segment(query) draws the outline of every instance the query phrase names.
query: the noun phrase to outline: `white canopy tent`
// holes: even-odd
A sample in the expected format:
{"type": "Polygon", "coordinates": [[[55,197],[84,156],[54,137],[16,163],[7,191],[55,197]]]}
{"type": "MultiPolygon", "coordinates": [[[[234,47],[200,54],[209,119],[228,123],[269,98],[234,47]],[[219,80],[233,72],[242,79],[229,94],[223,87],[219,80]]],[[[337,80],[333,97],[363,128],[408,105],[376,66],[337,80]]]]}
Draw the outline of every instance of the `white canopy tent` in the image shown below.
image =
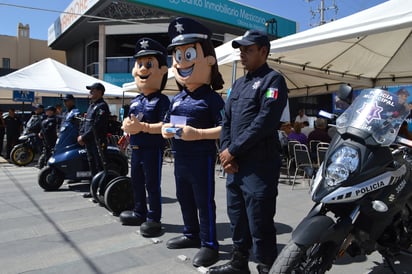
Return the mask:
{"type": "MultiPolygon", "coordinates": [[[[38,97],[38,94],[53,96],[50,94],[59,95],[70,93],[76,96],[83,97],[81,96],[87,97],[88,93],[86,86],[100,81],[105,87],[105,97],[123,97],[123,90],[122,88],[95,78],[67,66],[51,58],[47,58],[30,65],[4,76],[0,77],[0,86],[2,94],[12,90],[23,90],[34,91],[38,97]]],[[[125,97],[134,97],[136,93],[126,93],[125,97]]]]}
{"type": "MultiPolygon", "coordinates": [[[[279,71],[285,76],[290,92],[289,97],[324,94],[336,91],[340,83],[349,83],[355,88],[408,84],[412,83],[412,6],[409,0],[392,0],[366,10],[312,29],[272,41],[270,54],[268,62],[270,66],[279,71]]],[[[231,41],[216,49],[220,69],[224,74],[226,70],[232,69],[239,57],[239,51],[231,49],[231,41]]],[[[243,70],[235,67],[230,76],[235,74],[239,77],[243,70]]],[[[226,73],[225,80],[230,75],[226,73]]]]}

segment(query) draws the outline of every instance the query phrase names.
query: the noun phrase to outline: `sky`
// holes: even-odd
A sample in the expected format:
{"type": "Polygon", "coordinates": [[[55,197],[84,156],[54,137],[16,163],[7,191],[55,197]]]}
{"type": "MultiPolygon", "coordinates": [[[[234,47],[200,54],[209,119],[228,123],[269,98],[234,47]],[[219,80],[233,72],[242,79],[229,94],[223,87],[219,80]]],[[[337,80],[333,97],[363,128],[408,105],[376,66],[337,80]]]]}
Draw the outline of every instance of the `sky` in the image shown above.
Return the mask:
{"type": "MultiPolygon", "coordinates": [[[[43,40],[47,40],[47,31],[49,27],[58,17],[60,13],[55,11],[63,11],[73,0],[0,0],[0,35],[17,36],[17,27],[19,23],[30,24],[30,38],[43,40]],[[9,6],[10,5],[15,5],[33,8],[47,9],[51,11],[45,11],[19,7],[9,6]]],[[[252,7],[298,22],[299,30],[302,31],[316,26],[320,22],[319,13],[315,13],[319,10],[321,0],[237,0],[236,2],[252,7]],[[315,12],[313,16],[311,11],[315,12]]],[[[328,9],[324,13],[326,21],[339,19],[387,1],[385,0],[324,0],[324,7],[328,9]],[[331,8],[334,2],[337,7],[337,10],[331,8]]]]}

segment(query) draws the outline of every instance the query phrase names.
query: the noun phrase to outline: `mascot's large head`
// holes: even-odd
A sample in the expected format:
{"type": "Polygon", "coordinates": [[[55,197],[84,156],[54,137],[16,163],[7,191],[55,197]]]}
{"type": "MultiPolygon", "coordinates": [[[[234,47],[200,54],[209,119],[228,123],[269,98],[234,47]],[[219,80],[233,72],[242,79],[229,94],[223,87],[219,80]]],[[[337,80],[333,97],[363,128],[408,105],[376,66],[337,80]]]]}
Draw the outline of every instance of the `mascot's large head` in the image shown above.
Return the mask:
{"type": "Polygon", "coordinates": [[[149,38],[140,38],[136,44],[134,58],[136,59],[132,74],[139,91],[146,95],[163,90],[167,81],[167,74],[168,70],[167,63],[167,52],[166,48],[156,41],[149,38]]]}
{"type": "Polygon", "coordinates": [[[168,33],[172,43],[168,46],[168,50],[172,50],[173,54],[173,64],[172,66],[176,81],[180,90],[184,88],[191,92],[203,85],[209,85],[215,90],[221,89],[224,82],[218,68],[215,51],[211,39],[211,32],[204,26],[198,22],[192,19],[179,17],[174,20],[169,24],[168,33]]]}

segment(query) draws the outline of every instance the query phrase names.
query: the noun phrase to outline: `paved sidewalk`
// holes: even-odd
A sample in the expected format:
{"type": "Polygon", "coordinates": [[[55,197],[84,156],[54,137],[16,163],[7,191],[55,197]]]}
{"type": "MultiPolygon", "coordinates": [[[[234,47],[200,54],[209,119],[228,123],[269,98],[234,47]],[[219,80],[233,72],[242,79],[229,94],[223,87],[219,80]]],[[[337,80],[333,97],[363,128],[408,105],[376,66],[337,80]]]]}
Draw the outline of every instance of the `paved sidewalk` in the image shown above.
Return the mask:
{"type": "MultiPolygon", "coordinates": [[[[140,236],[137,227],[123,226],[119,223],[118,218],[113,216],[104,208],[80,196],[90,188],[86,182],[71,185],[65,184],[57,191],[45,192],[37,184],[38,169],[33,166],[27,167],[17,167],[0,158],[0,243],[0,273],[152,273],[174,273],[178,274],[206,272],[205,268],[194,268],[191,263],[191,259],[198,249],[170,250],[164,245],[167,240],[180,234],[182,230],[182,221],[179,205],[176,199],[173,174],[173,164],[164,164],[162,185],[163,201],[163,222],[164,233],[157,238],[151,239],[140,236]]],[[[293,191],[283,180],[279,187],[279,192],[277,212],[275,219],[278,232],[278,249],[282,249],[290,237],[291,232],[312,206],[308,192],[308,186],[300,180],[293,191]]],[[[231,236],[226,210],[225,180],[219,177],[217,171],[216,182],[217,225],[221,260],[218,264],[225,262],[230,258],[231,236]]],[[[354,260],[349,258],[339,261],[329,273],[390,273],[379,255],[375,253],[370,256],[354,260]]],[[[251,272],[256,274],[256,263],[250,262],[251,272]]],[[[401,269],[399,273],[408,273],[401,269]]]]}

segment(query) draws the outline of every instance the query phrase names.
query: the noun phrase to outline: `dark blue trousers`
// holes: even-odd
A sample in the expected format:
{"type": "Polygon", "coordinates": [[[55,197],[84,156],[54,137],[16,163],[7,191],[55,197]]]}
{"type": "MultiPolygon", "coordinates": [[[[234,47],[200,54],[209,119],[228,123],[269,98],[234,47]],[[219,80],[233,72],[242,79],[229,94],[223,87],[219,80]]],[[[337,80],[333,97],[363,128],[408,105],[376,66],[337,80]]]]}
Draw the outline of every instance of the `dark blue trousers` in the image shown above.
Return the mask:
{"type": "Polygon", "coordinates": [[[200,238],[202,246],[218,249],[218,245],[216,233],[216,206],[214,198],[215,192],[215,179],[214,175],[215,163],[215,155],[205,156],[206,155],[193,156],[182,156],[176,155],[175,160],[175,170],[174,172],[176,184],[176,195],[181,207],[183,217],[184,227],[183,234],[191,238],[200,238]]]}
{"type": "Polygon", "coordinates": [[[272,265],[277,255],[276,229],[274,223],[274,217],[276,209],[277,183],[278,184],[280,162],[276,165],[272,161],[268,162],[248,161],[239,163],[239,171],[234,174],[228,174],[226,187],[227,189],[227,205],[228,215],[231,223],[232,237],[234,248],[246,254],[253,246],[253,253],[258,262],[267,265],[272,265]]]}
{"type": "Polygon", "coordinates": [[[140,217],[149,221],[153,221],[160,222],[161,216],[161,178],[163,155],[163,149],[159,148],[140,148],[132,151],[131,162],[131,179],[135,203],[134,211],[140,217]],[[149,210],[147,207],[147,202],[149,206],[149,210]],[[147,196],[145,195],[147,190],[147,196]]]}

